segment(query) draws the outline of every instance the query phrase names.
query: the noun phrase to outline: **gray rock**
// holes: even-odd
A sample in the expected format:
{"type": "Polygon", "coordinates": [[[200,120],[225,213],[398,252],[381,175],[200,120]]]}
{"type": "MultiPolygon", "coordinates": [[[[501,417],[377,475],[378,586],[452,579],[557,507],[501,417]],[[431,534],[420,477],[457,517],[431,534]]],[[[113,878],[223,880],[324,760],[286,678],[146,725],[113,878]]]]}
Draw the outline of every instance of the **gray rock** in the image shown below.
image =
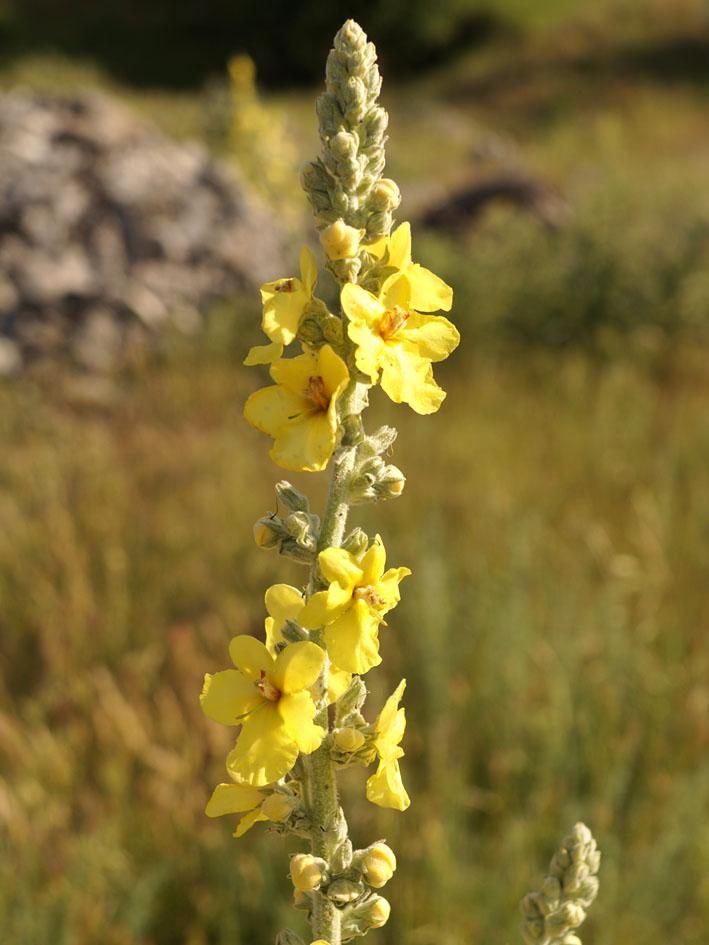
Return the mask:
{"type": "Polygon", "coordinates": [[[35,358],[67,353],[85,369],[102,372],[112,370],[171,324],[186,331],[198,331],[205,306],[217,298],[255,290],[282,268],[281,234],[268,212],[248,198],[237,176],[211,159],[201,143],[172,143],[147,122],[108,98],[92,94],[60,99],[16,90],[0,98],[0,375],[10,375],[35,358]]]}

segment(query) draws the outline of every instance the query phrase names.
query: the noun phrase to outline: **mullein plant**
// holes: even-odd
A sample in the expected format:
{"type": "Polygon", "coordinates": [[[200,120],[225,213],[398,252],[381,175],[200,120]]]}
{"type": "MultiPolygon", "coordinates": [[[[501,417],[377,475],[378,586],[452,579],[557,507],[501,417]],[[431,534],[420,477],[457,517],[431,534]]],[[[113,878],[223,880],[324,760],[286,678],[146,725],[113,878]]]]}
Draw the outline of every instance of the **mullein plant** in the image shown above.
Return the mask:
{"type": "MultiPolygon", "coordinates": [[[[246,635],[235,637],[228,648],[234,667],[206,676],[200,703],[209,719],[240,729],[226,763],[230,781],[217,785],[207,807],[208,816],[238,814],[237,838],[260,820],[280,834],[301,837],[310,847],[289,859],[295,906],[308,914],[315,945],[340,945],[386,924],[391,906],[379,892],[396,870],[395,852],[381,839],[354,850],[337,794],[336,773],[353,764],[375,767],[366,784],[366,798],[374,804],[404,812],[410,803],[400,769],[405,720],[403,679],[377,711],[365,713],[366,686],[363,677],[381,662],[379,634],[400,599],[399,583],[411,573],[406,566],[387,567],[384,540],[347,526],[350,506],[400,496],[406,483],[402,471],[385,460],[397,433],[387,425],[367,434],[362,418],[371,388],[379,384],[390,398],[423,415],[436,412],[446,396],[433,377],[433,363],[445,359],[460,342],[457,328],[439,312],[452,308],[452,290],[442,279],[413,261],[409,223],[392,224],[401,195],[395,182],[383,177],[387,114],[377,102],[381,83],[374,48],[358,25],[350,19],[339,31],[327,61],[326,90],[317,102],[322,155],[303,169],[301,181],[310,201],[329,272],[340,287],[340,312],[334,313],[315,294],[318,276],[315,255],[304,246],[298,273],[262,285],[262,328],[269,341],[250,350],[246,365],[268,365],[273,383],[249,396],[244,410],[248,422],[274,440],[269,455],[282,468],[299,471],[331,470],[330,487],[322,518],[312,511],[307,498],[285,479],[276,485],[279,514],[266,515],[254,525],[255,542],[303,564],[309,570],[303,589],[276,583],[265,592],[265,643],[246,635]]],[[[276,945],[305,945],[294,931],[280,931],[276,945]]]]}

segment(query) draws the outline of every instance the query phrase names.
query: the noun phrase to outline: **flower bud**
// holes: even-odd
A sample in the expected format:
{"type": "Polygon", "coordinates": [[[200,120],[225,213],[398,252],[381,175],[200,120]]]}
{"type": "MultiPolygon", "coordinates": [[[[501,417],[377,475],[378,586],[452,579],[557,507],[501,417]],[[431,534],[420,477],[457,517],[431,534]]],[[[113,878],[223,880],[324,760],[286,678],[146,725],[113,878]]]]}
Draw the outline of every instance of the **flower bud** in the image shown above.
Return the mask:
{"type": "Polygon", "coordinates": [[[293,801],[284,795],[279,793],[273,793],[262,802],[261,809],[263,813],[270,821],[281,822],[287,819],[293,808],[293,801]]]}
{"type": "Polygon", "coordinates": [[[386,924],[390,914],[391,908],[389,902],[382,897],[377,896],[372,902],[369,909],[368,917],[371,928],[379,928],[386,924]]]}
{"type": "Polygon", "coordinates": [[[370,847],[363,861],[363,870],[368,883],[375,888],[382,888],[391,878],[396,868],[396,858],[394,853],[387,844],[380,842],[370,847]]]}
{"type": "Polygon", "coordinates": [[[546,922],[548,930],[561,930],[566,931],[579,926],[585,918],[586,913],[582,906],[575,902],[571,901],[565,901],[557,911],[547,917],[546,922]]]}
{"type": "Polygon", "coordinates": [[[356,136],[341,129],[338,133],[330,138],[328,143],[328,147],[332,155],[339,160],[347,158],[353,159],[357,153],[358,142],[356,136]]]}
{"type": "Polygon", "coordinates": [[[312,908],[311,896],[303,891],[294,888],[293,904],[294,908],[310,912],[312,908]]]}
{"type": "Polygon", "coordinates": [[[278,497],[283,504],[292,512],[301,512],[310,513],[309,499],[304,495],[289,482],[285,480],[276,483],[275,490],[278,497]]]}
{"type": "Polygon", "coordinates": [[[365,742],[365,737],[361,732],[354,728],[350,727],[335,729],[332,736],[336,745],[342,752],[352,753],[356,752],[365,742]]]}
{"type": "Polygon", "coordinates": [[[291,857],[290,864],[290,876],[295,889],[305,893],[318,888],[323,878],[324,861],[309,854],[296,854],[291,857]]]}
{"type": "Polygon", "coordinates": [[[320,240],[329,259],[337,260],[353,258],[358,253],[361,231],[345,224],[343,220],[338,220],[320,233],[320,240]]]}
{"type": "Polygon", "coordinates": [[[347,536],[341,544],[343,549],[353,555],[353,557],[358,558],[365,553],[369,543],[369,538],[365,532],[357,525],[347,536]]]}
{"type": "Polygon", "coordinates": [[[345,905],[359,898],[364,893],[364,888],[359,884],[348,880],[342,879],[331,883],[327,890],[327,897],[340,905],[345,905]]]}
{"type": "Polygon", "coordinates": [[[270,518],[265,517],[256,522],[253,528],[254,539],[257,546],[266,549],[273,547],[278,544],[281,537],[280,529],[275,528],[270,518]]]}
{"type": "Polygon", "coordinates": [[[376,210],[392,210],[399,206],[401,199],[401,194],[398,186],[393,180],[386,178],[381,178],[373,188],[370,200],[370,206],[376,210]]]}

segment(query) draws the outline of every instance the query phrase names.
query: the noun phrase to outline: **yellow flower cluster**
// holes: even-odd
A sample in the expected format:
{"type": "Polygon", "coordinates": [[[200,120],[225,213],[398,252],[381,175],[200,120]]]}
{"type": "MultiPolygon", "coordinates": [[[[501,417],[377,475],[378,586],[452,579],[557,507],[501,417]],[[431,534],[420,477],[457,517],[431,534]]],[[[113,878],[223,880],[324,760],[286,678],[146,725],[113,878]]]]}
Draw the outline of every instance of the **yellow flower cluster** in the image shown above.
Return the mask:
{"type": "MultiPolygon", "coordinates": [[[[437,411],[446,395],[433,379],[432,363],[444,359],[459,343],[458,331],[447,318],[430,313],[451,310],[452,289],[436,275],[412,261],[410,225],[404,222],[391,234],[361,249],[361,233],[337,221],[326,228],[321,239],[329,257],[340,259],[346,254],[363,253],[362,284],[346,281],[341,290],[342,340],[338,347],[302,343],[302,353],[290,359],[282,357],[284,347],[296,341],[305,314],[327,310],[313,295],[318,275],[313,253],[305,246],[300,257],[300,276],[279,279],[261,286],[263,309],[262,327],[270,343],[252,348],[245,364],[267,364],[274,384],[253,393],[246,402],[245,415],[250,424],[274,438],[270,455],[277,464],[289,470],[319,471],[326,467],[343,434],[342,395],[356,381],[366,388],[378,383],[393,402],[409,404],[420,415],[437,411]]],[[[386,555],[380,535],[366,548],[355,552],[339,547],[325,547],[317,557],[318,574],[325,587],[308,596],[290,585],[273,585],[266,594],[266,645],[244,636],[233,639],[229,651],[236,668],[206,676],[201,702],[204,712],[215,721],[241,729],[226,766],[234,783],[218,785],[208,807],[209,816],[245,812],[235,835],[240,835],[258,820],[284,821],[297,805],[268,790],[291,773],[300,753],[307,755],[319,748],[327,732],[314,723],[319,692],[316,684],[327,658],[327,703],[336,703],[350,685],[353,674],[363,675],[379,664],[379,627],[386,626],[384,616],[399,602],[399,582],[412,572],[406,567],[385,569],[386,555]],[[295,642],[284,639],[283,628],[289,622],[299,627],[305,638],[295,642]],[[306,637],[319,630],[320,646],[306,637]]],[[[405,684],[403,680],[369,728],[338,729],[336,743],[339,753],[379,763],[376,773],[367,781],[367,798],[374,803],[403,810],[410,804],[398,770],[406,715],[398,706],[405,684]]]]}
{"type": "MultiPolygon", "coordinates": [[[[292,360],[282,360],[283,347],[296,340],[302,319],[317,301],[316,312],[327,311],[323,303],[313,297],[317,274],[313,253],[304,246],[300,258],[300,277],[287,277],[265,284],[261,289],[263,307],[262,328],[271,343],[252,347],[245,361],[246,365],[269,364],[274,385],[257,392],[248,399],[244,414],[251,425],[274,438],[271,458],[285,469],[315,471],[324,469],[336,446],[338,431],[338,402],[356,370],[369,386],[379,383],[386,394],[396,403],[406,403],[420,415],[437,411],[446,395],[433,378],[432,363],[445,359],[459,343],[459,332],[447,318],[429,313],[452,308],[452,289],[439,277],[412,261],[410,224],[402,223],[392,234],[361,250],[375,280],[368,290],[348,280],[341,289],[343,332],[350,344],[343,342],[338,353],[327,343],[317,352],[304,343],[304,353],[292,360]]],[[[359,233],[337,220],[320,235],[329,257],[340,259],[360,252],[359,233]]]]}

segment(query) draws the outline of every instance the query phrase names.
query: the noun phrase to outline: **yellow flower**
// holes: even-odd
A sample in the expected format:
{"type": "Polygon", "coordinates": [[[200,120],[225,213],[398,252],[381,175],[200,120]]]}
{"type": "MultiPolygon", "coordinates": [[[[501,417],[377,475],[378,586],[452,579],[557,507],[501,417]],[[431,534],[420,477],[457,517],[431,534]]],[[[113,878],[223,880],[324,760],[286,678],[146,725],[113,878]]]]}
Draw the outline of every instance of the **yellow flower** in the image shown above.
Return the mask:
{"type": "Polygon", "coordinates": [[[459,342],[459,332],[445,317],[423,314],[418,309],[429,311],[439,303],[435,293],[414,293],[414,286],[407,273],[393,273],[384,283],[378,298],[360,286],[348,283],[343,288],[341,295],[342,307],[348,317],[348,335],[356,343],[355,360],[357,367],[375,383],[381,369],[381,387],[395,403],[408,403],[418,414],[429,414],[437,411],[446,395],[433,379],[431,362],[445,359],[459,342]]]}
{"type": "Polygon", "coordinates": [[[301,279],[293,278],[280,279],[263,285],[261,289],[263,308],[262,328],[271,341],[285,346],[293,341],[297,333],[299,322],[308,304],[312,298],[317,273],[315,259],[308,247],[304,246],[301,253],[300,262],[301,279]]]}
{"type": "Polygon", "coordinates": [[[369,848],[363,862],[363,871],[370,886],[377,888],[383,887],[392,877],[397,865],[396,857],[392,849],[385,842],[377,842],[369,848]]]}
{"type": "Polygon", "coordinates": [[[452,305],[452,289],[441,279],[429,270],[412,262],[411,249],[411,230],[409,222],[403,222],[389,237],[385,237],[367,247],[368,252],[378,258],[382,258],[388,249],[388,258],[387,265],[406,275],[412,287],[412,307],[420,312],[449,311],[452,305]]]}
{"type": "Polygon", "coordinates": [[[391,908],[389,902],[382,897],[377,897],[371,903],[368,914],[369,923],[371,928],[379,928],[385,925],[390,915],[391,908]]]}
{"type": "Polygon", "coordinates": [[[330,583],[329,589],[313,595],[299,617],[301,626],[310,629],[325,626],[324,638],[330,660],[340,669],[352,673],[364,673],[382,661],[379,655],[378,628],[385,614],[395,606],[400,599],[398,584],[411,571],[405,567],[391,569],[384,573],[386,559],[385,550],[379,535],[360,560],[342,548],[327,548],[319,554],[319,565],[324,576],[330,583]]]}
{"type": "Polygon", "coordinates": [[[206,808],[207,817],[215,817],[235,813],[246,813],[241,819],[233,836],[240,837],[255,823],[261,821],[284,821],[292,809],[292,804],[285,795],[278,793],[265,793],[241,781],[233,783],[220,783],[215,789],[206,808]]]}
{"type": "Polygon", "coordinates": [[[280,779],[293,767],[300,751],[308,755],[320,745],[325,730],[313,723],[316,708],[308,688],[315,682],[322,668],[325,656],[323,650],[313,643],[304,641],[289,645],[274,659],[263,644],[254,638],[244,635],[231,640],[229,652],[236,669],[206,675],[200,703],[207,717],[222,724],[242,726],[236,744],[227,759],[227,768],[234,778],[255,786],[262,786],[280,779]]]}
{"type": "MultiPolygon", "coordinates": [[[[281,631],[287,619],[297,621],[305,605],[305,601],[302,592],[296,588],[285,584],[279,584],[271,587],[266,591],[265,600],[267,610],[269,615],[265,620],[266,638],[266,645],[271,655],[276,656],[276,645],[284,641],[281,631]]],[[[328,704],[334,703],[350,685],[352,674],[342,671],[331,665],[328,672],[328,704]]]]}
{"type": "Polygon", "coordinates": [[[290,862],[290,872],[291,880],[296,890],[303,892],[309,892],[318,887],[323,879],[323,875],[321,865],[323,861],[309,854],[299,853],[292,856],[290,862]]]}
{"type": "Polygon", "coordinates": [[[320,235],[320,240],[329,259],[336,260],[350,258],[356,255],[359,249],[359,243],[363,232],[348,225],[342,220],[337,220],[322,231],[320,235]]]}
{"type": "Polygon", "coordinates": [[[349,374],[345,364],[328,344],[316,353],[308,352],[293,359],[278,359],[271,365],[270,372],[276,384],[258,391],[248,398],[244,411],[246,418],[251,425],[273,437],[275,441],[270,453],[275,462],[286,469],[317,471],[325,468],[333,451],[337,437],[337,400],[349,382],[349,374]]]}
{"type": "Polygon", "coordinates": [[[380,806],[392,808],[402,811],[408,808],[410,800],[402,782],[398,760],[405,754],[399,744],[405,731],[405,710],[397,708],[406,684],[403,679],[396,690],[387,700],[374,725],[375,735],[374,745],[379,759],[378,771],[368,779],[366,786],[366,794],[369,801],[380,806]]]}

